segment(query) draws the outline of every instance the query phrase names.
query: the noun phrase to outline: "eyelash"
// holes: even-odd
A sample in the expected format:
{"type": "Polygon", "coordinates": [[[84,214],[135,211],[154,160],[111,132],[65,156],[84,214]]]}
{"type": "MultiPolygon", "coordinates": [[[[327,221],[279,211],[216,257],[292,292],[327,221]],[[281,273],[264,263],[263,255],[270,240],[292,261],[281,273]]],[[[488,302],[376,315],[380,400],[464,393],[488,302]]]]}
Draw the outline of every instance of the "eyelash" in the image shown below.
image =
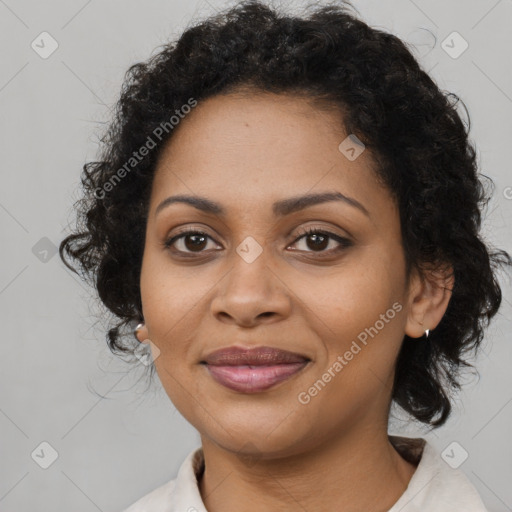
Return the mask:
{"type": "MultiPolygon", "coordinates": [[[[308,252],[323,254],[331,254],[336,253],[348,248],[353,245],[353,242],[347,238],[335,234],[328,231],[322,230],[315,228],[307,228],[293,241],[292,246],[300,240],[311,235],[322,235],[334,240],[341,245],[337,248],[326,251],[305,251],[308,252]]],[[[208,234],[199,230],[190,229],[177,234],[163,242],[165,248],[170,250],[171,246],[178,240],[187,236],[196,235],[204,236],[213,240],[208,234]]],[[[185,257],[192,257],[197,254],[201,254],[202,251],[195,252],[193,251],[176,251],[179,253],[188,255],[185,257]]]]}

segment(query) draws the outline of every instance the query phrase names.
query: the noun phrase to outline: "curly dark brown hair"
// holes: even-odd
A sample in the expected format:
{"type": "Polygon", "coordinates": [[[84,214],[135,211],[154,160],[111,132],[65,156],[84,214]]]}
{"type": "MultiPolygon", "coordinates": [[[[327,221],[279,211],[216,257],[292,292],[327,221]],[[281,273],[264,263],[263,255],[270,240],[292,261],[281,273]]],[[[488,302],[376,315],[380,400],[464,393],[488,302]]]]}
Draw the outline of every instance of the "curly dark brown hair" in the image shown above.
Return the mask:
{"type": "Polygon", "coordinates": [[[502,297],[496,275],[499,266],[508,267],[512,261],[506,252],[488,247],[480,235],[482,212],[490,196],[477,172],[476,152],[469,138],[469,114],[467,126],[455,109],[461,100],[454,94],[441,91],[428,74],[422,70],[405,43],[393,35],[370,27],[358,18],[350,4],[314,6],[302,17],[286,14],[256,1],[247,1],[187,28],[178,40],[163,45],[160,52],[128,68],[113,120],[102,139],[101,159],[84,165],[82,179],[83,197],[74,205],[77,212],[77,229],[60,243],[59,253],[66,266],[94,285],[102,302],[113,315],[115,324],[107,331],[107,342],[113,354],[132,354],[138,344],[132,335],[133,326],[143,318],[139,283],[150,193],[157,157],[173,133],[169,116],[185,111],[183,106],[242,88],[285,94],[297,94],[342,108],[345,133],[355,134],[371,151],[377,166],[377,175],[390,190],[399,208],[407,272],[446,265],[453,267],[455,282],[447,311],[438,326],[423,343],[405,336],[397,362],[392,400],[415,418],[434,427],[444,424],[451,411],[450,394],[460,388],[459,375],[462,366],[471,366],[465,356],[480,345],[486,327],[499,308],[502,297]],[[151,140],[154,147],[142,159],[138,153],[151,140]],[[66,260],[67,255],[76,261],[76,268],[66,260]]]}

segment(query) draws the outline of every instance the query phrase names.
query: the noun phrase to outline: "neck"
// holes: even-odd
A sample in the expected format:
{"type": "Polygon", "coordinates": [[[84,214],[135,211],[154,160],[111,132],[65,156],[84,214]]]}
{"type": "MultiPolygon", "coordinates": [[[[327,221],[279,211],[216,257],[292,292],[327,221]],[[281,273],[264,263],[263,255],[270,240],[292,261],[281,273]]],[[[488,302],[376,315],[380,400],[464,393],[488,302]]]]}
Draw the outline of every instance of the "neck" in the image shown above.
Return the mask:
{"type": "Polygon", "coordinates": [[[388,511],[404,492],[416,468],[400,456],[393,446],[385,430],[379,433],[372,431],[348,434],[336,439],[331,439],[316,446],[314,450],[278,458],[264,457],[249,459],[225,450],[206,439],[202,439],[205,462],[205,470],[198,487],[208,512],[218,512],[229,510],[248,512],[267,510],[295,511],[299,509],[325,512],[339,509],[342,503],[344,512],[357,512],[363,510],[378,512],[388,511]]]}

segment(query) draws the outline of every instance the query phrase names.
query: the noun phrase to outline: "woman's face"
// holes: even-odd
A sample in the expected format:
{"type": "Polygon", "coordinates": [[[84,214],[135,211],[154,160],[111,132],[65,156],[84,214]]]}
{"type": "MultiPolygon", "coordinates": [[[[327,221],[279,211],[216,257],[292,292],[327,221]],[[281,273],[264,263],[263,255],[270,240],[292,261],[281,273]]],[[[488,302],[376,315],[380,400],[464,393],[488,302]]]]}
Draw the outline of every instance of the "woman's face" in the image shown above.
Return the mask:
{"type": "Polygon", "coordinates": [[[395,363],[407,325],[410,292],[407,285],[398,211],[388,190],[380,185],[372,171],[369,150],[362,151],[349,140],[339,147],[348,134],[342,132],[340,113],[319,111],[304,100],[289,96],[261,94],[249,96],[221,95],[201,102],[181,123],[159,158],[152,190],[141,276],[142,305],[148,336],[161,352],[154,362],[165,391],[180,412],[205,438],[230,451],[256,450],[265,456],[292,454],[332,440],[354,428],[386,428],[395,363]],[[226,360],[217,369],[209,354],[233,346],[245,348],[270,347],[297,354],[296,365],[252,368],[227,366],[226,360]],[[165,199],[180,195],[204,200],[210,211],[179,201],[157,208],[165,199]],[[299,198],[333,193],[338,199],[319,201],[299,198]],[[204,235],[184,235],[165,248],[166,241],[188,230],[199,231],[204,235]],[[251,448],[241,448],[250,440],[251,448]]]}

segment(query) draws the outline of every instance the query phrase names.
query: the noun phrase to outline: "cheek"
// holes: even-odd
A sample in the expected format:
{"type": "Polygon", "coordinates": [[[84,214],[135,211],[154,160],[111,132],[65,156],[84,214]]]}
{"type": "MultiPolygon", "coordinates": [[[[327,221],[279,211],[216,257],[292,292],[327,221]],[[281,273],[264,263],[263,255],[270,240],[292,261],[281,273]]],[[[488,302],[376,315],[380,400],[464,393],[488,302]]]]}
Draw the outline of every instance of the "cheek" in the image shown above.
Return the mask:
{"type": "Polygon", "coordinates": [[[154,362],[156,370],[163,387],[174,406],[193,424],[196,413],[191,396],[197,396],[199,391],[196,387],[193,370],[193,355],[191,351],[194,328],[199,323],[201,303],[210,288],[200,279],[194,279],[190,276],[185,276],[181,270],[179,275],[168,266],[148,257],[144,262],[141,275],[141,292],[144,315],[150,338],[160,351],[154,362]]]}
{"type": "Polygon", "coordinates": [[[145,255],[141,272],[141,294],[144,317],[152,340],[160,349],[162,354],[179,351],[184,347],[191,323],[194,322],[194,316],[208,292],[209,288],[203,281],[193,278],[182,271],[175,271],[160,258],[145,255]]]}
{"type": "Polygon", "coordinates": [[[320,279],[318,277],[304,278],[296,292],[306,306],[303,313],[307,318],[307,322],[322,341],[323,348],[320,357],[320,371],[326,371],[340,355],[343,359],[343,372],[349,380],[361,381],[369,370],[385,379],[392,369],[402,340],[405,322],[404,309],[404,276],[401,270],[399,255],[395,256],[395,265],[391,265],[387,258],[370,255],[366,257],[355,259],[337,272],[320,279]]]}
{"type": "Polygon", "coordinates": [[[326,328],[331,330],[335,333],[345,332],[353,335],[355,330],[361,330],[375,322],[396,301],[401,301],[403,297],[403,288],[400,284],[402,280],[399,275],[390,274],[389,270],[381,262],[373,264],[361,259],[353,264],[323,277],[313,276],[304,276],[299,286],[295,288],[296,293],[301,296],[301,301],[324,323],[326,328]]]}

